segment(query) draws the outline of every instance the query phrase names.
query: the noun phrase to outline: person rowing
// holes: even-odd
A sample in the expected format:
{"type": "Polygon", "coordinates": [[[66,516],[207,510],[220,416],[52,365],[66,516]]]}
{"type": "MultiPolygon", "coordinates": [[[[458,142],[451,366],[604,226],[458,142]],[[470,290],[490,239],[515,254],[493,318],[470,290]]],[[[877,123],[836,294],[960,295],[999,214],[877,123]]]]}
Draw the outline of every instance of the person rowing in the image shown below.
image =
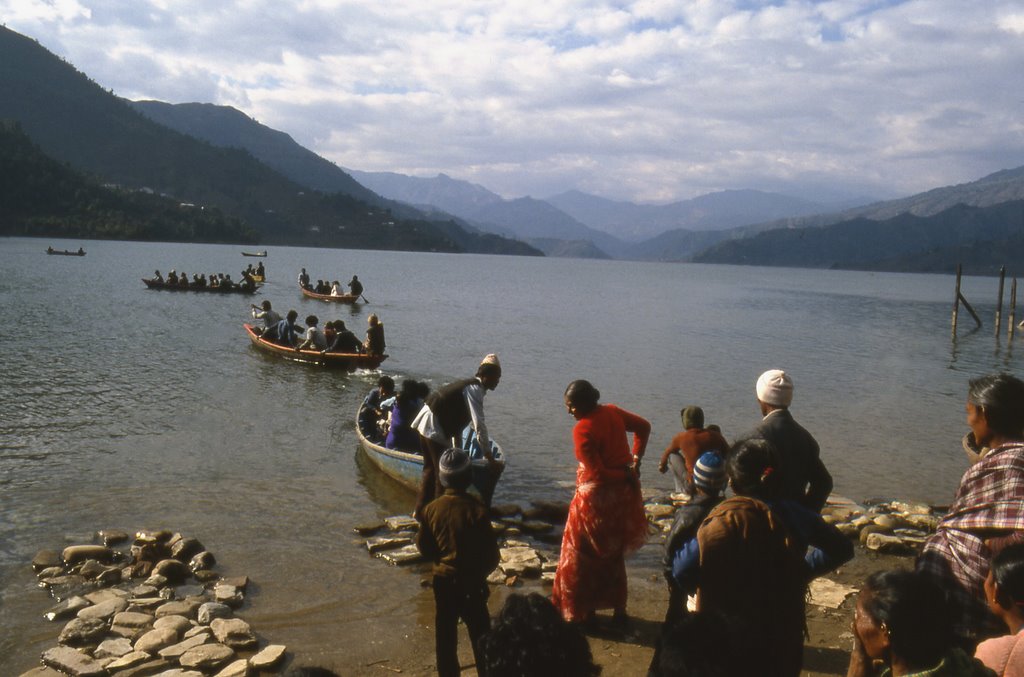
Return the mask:
{"type": "Polygon", "coordinates": [[[261,319],[265,323],[262,329],[257,327],[253,329],[259,335],[270,340],[276,337],[276,331],[278,323],[282,320],[281,315],[272,309],[270,300],[263,300],[261,306],[251,304],[251,311],[253,319],[261,319]]]}

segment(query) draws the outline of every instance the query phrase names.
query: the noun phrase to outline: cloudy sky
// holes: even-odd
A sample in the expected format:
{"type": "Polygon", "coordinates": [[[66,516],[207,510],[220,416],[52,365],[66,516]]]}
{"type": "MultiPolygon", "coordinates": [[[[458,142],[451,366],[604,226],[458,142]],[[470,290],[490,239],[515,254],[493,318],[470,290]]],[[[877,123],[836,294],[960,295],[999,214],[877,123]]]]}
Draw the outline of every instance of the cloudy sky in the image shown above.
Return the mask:
{"type": "Polygon", "coordinates": [[[993,171],[1024,165],[1024,0],[838,0],[832,1],[666,0],[0,0],[0,21],[59,54],[104,87],[125,98],[231,105],[344,167],[430,176],[440,172],[481,184],[507,197],[544,197],[573,188],[612,198],[663,202],[730,188],[755,188],[828,199],[838,192],[890,197],[978,178],[993,171]]]}

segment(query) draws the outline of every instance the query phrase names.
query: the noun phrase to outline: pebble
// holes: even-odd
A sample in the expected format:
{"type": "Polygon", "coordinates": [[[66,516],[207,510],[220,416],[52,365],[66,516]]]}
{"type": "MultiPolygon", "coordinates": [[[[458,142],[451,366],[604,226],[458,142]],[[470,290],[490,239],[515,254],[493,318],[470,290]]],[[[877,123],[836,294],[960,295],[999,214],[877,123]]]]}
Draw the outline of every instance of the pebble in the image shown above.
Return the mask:
{"type": "Polygon", "coordinates": [[[218,672],[214,677],[248,677],[249,673],[249,662],[245,659],[239,659],[232,662],[218,672]]]}
{"type": "Polygon", "coordinates": [[[62,630],[58,637],[58,643],[70,646],[76,646],[93,644],[100,640],[107,631],[107,623],[103,620],[96,618],[75,618],[68,622],[62,630]]]}
{"type": "Polygon", "coordinates": [[[406,565],[419,562],[424,560],[422,555],[414,544],[400,548],[376,553],[376,557],[380,558],[390,564],[397,565],[406,565]]]}
{"type": "Polygon", "coordinates": [[[223,644],[205,644],[185,652],[179,659],[179,664],[185,668],[198,668],[202,670],[210,670],[222,666],[235,656],[235,652],[230,647],[223,644]]]}
{"type": "Polygon", "coordinates": [[[283,645],[269,645],[250,658],[250,663],[251,667],[257,670],[266,670],[272,668],[284,658],[287,648],[283,645]]]}
{"type": "Polygon", "coordinates": [[[258,642],[248,623],[239,618],[219,619],[212,620],[210,627],[218,642],[235,649],[241,649],[254,648],[258,642]]]}
{"type": "Polygon", "coordinates": [[[232,610],[228,605],[217,602],[207,602],[200,606],[197,613],[197,620],[200,625],[209,625],[214,619],[221,618],[228,618],[232,616],[232,610]]]}
{"type": "Polygon", "coordinates": [[[418,521],[410,516],[404,515],[400,516],[387,517],[384,521],[388,529],[392,531],[418,531],[419,527],[418,521]]]}

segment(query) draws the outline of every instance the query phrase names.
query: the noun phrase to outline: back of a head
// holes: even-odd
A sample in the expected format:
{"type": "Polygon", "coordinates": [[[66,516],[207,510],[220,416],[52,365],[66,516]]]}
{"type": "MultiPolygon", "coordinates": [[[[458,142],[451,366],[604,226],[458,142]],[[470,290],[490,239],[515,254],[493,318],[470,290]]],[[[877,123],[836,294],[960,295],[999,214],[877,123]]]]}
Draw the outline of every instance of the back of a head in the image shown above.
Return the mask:
{"type": "Polygon", "coordinates": [[[704,413],[701,407],[697,406],[686,406],[681,411],[681,420],[684,429],[699,428],[704,428],[704,413]]]}
{"type": "Polygon", "coordinates": [[[1001,373],[983,376],[969,381],[968,401],[983,409],[989,427],[998,434],[1013,439],[1020,439],[1024,433],[1024,382],[1010,374],[1001,373]]]}
{"type": "Polygon", "coordinates": [[[767,441],[758,437],[737,442],[730,451],[726,463],[726,469],[730,484],[737,495],[766,499],[775,498],[778,492],[778,480],[775,448],[767,441]]]}
{"type": "Polygon", "coordinates": [[[442,453],[438,462],[438,473],[441,485],[447,488],[462,491],[468,488],[472,480],[471,461],[469,455],[465,450],[457,448],[450,448],[442,453]]]}
{"type": "Polygon", "coordinates": [[[1004,548],[993,558],[990,569],[998,591],[997,600],[1003,608],[1024,607],[1024,543],[1015,543],[1004,548]]]}
{"type": "Polygon", "coordinates": [[[937,663],[953,643],[952,616],[943,590],[927,576],[918,572],[902,570],[879,571],[868,577],[864,589],[869,593],[865,608],[869,616],[880,625],[884,623],[887,627],[892,654],[912,666],[931,666],[937,663]]]}
{"type": "Polygon", "coordinates": [[[479,673],[491,677],[534,677],[538,675],[556,675],[560,677],[590,677],[600,674],[600,667],[594,664],[587,639],[579,628],[564,621],[549,599],[537,593],[510,595],[495,620],[490,631],[481,639],[481,651],[484,660],[479,673]]]}
{"type": "Polygon", "coordinates": [[[762,373],[756,383],[755,390],[757,398],[761,403],[780,408],[788,408],[792,402],[794,387],[792,379],[783,370],[771,369],[762,373]]]}

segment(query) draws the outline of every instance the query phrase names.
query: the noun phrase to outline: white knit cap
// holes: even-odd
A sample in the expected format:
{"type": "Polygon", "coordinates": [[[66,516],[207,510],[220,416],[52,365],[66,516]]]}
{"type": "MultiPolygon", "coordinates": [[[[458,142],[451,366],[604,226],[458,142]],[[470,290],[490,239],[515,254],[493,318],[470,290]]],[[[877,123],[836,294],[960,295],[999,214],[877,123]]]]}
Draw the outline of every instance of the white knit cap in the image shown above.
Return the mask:
{"type": "Polygon", "coordinates": [[[757,399],[766,404],[782,407],[787,407],[791,404],[793,396],[793,383],[790,377],[782,370],[773,369],[763,372],[756,383],[756,391],[757,399]]]}

